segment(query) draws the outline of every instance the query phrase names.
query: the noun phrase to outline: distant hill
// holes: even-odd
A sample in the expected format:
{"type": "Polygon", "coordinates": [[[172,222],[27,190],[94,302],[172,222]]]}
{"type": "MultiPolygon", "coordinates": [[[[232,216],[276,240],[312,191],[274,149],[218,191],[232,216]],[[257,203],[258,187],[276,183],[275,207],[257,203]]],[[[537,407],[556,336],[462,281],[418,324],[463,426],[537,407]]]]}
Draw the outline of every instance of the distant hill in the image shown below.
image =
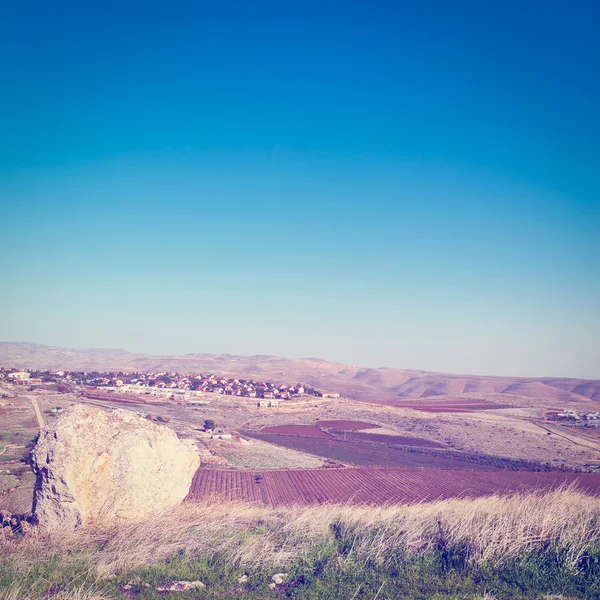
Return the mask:
{"type": "Polygon", "coordinates": [[[82,370],[169,371],[233,376],[278,382],[303,382],[322,390],[337,392],[351,399],[399,401],[447,396],[455,397],[465,395],[485,397],[503,395],[537,398],[560,403],[567,402],[600,401],[600,380],[590,380],[563,378],[525,378],[460,375],[388,368],[363,368],[312,358],[293,359],[267,355],[245,356],[207,354],[203,353],[178,356],[156,356],[132,353],[122,350],[91,349],[78,350],[24,343],[0,342],[0,366],[23,368],[82,370]]]}

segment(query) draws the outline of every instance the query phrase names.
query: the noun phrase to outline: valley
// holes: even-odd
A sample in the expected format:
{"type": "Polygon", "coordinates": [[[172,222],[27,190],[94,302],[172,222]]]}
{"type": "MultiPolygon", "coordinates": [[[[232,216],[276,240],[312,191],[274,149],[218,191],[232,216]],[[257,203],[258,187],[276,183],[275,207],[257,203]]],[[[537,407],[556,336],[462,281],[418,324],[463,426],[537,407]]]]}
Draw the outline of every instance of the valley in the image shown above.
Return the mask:
{"type": "MultiPolygon", "coordinates": [[[[39,427],[39,417],[49,423],[71,404],[87,404],[105,409],[123,408],[173,429],[180,438],[194,442],[201,464],[189,496],[191,500],[222,494],[229,498],[264,502],[273,506],[286,497],[288,502],[331,501],[389,502],[487,494],[526,487],[549,486],[576,480],[597,491],[595,471],[600,470],[600,441],[596,429],[569,427],[568,420],[556,421],[557,411],[595,411],[598,382],[560,381],[560,386],[510,384],[510,393],[498,391],[498,380],[479,378],[476,392],[473,379],[427,374],[428,381],[440,377],[436,390],[453,388],[449,394],[428,395],[414,377],[412,387],[403,384],[402,399],[344,396],[333,380],[304,373],[310,384],[286,385],[300,375],[298,370],[280,374],[281,379],[254,381],[231,372],[231,366],[204,381],[245,382],[246,387],[255,385],[260,398],[233,394],[212,384],[193,392],[188,391],[196,376],[159,371],[150,376],[153,382],[174,381],[180,386],[154,395],[110,386],[118,372],[99,372],[107,383],[94,387],[79,383],[65,371],[60,376],[46,370],[50,382],[16,382],[5,369],[2,385],[0,448],[0,509],[26,513],[30,506],[34,480],[27,464],[27,455],[39,427]],[[451,487],[433,486],[433,481],[454,481],[451,487]],[[381,490],[375,498],[366,493],[374,486],[381,490]],[[286,397],[273,399],[283,389],[286,397]],[[263,398],[271,388],[271,400],[263,398]]],[[[374,376],[357,377],[375,385],[374,376]]],[[[385,369],[386,386],[392,375],[385,369]]]]}

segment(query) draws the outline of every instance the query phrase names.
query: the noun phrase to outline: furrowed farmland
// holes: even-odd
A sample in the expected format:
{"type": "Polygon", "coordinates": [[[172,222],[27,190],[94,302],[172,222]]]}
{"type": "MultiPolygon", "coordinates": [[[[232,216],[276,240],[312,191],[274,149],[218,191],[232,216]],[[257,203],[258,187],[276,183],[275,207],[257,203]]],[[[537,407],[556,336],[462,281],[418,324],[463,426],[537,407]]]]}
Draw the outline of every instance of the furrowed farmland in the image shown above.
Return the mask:
{"type": "Polygon", "coordinates": [[[456,449],[446,443],[415,435],[400,435],[395,431],[374,423],[350,420],[317,420],[311,425],[290,424],[273,426],[265,426],[260,429],[239,429],[243,436],[295,451],[316,456],[348,466],[433,468],[455,470],[464,469],[475,470],[550,471],[586,471],[563,464],[551,464],[546,461],[532,460],[528,458],[515,458],[470,450],[456,449]]]}
{"type": "Polygon", "coordinates": [[[318,437],[327,438],[330,436],[320,429],[310,425],[285,425],[281,426],[276,426],[266,427],[261,430],[268,434],[285,435],[307,437],[318,437]]]}
{"type": "MultiPolygon", "coordinates": [[[[266,428],[260,431],[241,430],[242,435],[286,448],[317,456],[349,466],[432,468],[454,470],[492,470],[530,471],[569,470],[560,466],[554,468],[548,464],[524,459],[516,459],[473,452],[460,452],[423,438],[413,438],[380,434],[371,434],[355,431],[337,431],[330,428],[328,434],[319,435],[300,433],[297,427],[291,435],[287,426],[277,430],[287,433],[265,433],[266,428]]],[[[312,432],[317,432],[321,430],[312,427],[312,432]]]]}
{"type": "Polygon", "coordinates": [[[190,492],[190,497],[196,497],[199,490],[204,497],[217,498],[230,501],[234,500],[255,501],[261,500],[261,491],[256,482],[257,474],[248,471],[198,469],[192,482],[190,492]]]}
{"type": "Polygon", "coordinates": [[[426,450],[434,453],[434,449],[401,447],[383,443],[373,443],[362,440],[354,441],[334,438],[308,437],[296,435],[286,435],[244,431],[243,435],[295,450],[312,454],[354,466],[425,467],[434,467],[450,469],[488,469],[491,467],[449,456],[422,453],[426,450]]]}
{"type": "Polygon", "coordinates": [[[407,503],[449,498],[476,497],[527,489],[552,489],[562,485],[576,484],[580,489],[595,495],[600,495],[600,474],[504,472],[402,468],[333,468],[323,469],[264,471],[246,471],[198,469],[188,496],[188,501],[194,502],[217,499],[246,502],[260,502],[269,506],[322,504],[330,502],[379,505],[395,503],[407,503]]]}
{"type": "Polygon", "coordinates": [[[355,442],[370,442],[378,444],[389,444],[401,446],[408,446],[430,448],[446,448],[443,444],[424,439],[397,435],[390,435],[359,432],[351,432],[343,433],[343,439],[355,442]]]}

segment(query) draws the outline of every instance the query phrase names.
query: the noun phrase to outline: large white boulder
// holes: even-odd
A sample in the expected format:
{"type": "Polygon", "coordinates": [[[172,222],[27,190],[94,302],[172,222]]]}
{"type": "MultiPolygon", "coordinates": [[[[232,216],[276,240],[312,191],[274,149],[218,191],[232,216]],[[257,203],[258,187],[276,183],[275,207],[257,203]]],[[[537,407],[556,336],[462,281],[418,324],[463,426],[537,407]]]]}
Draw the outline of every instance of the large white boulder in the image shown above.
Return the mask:
{"type": "Polygon", "coordinates": [[[85,405],[74,405],[68,409],[55,421],[44,428],[32,453],[33,466],[37,476],[33,502],[33,514],[40,526],[46,529],[73,528],[83,524],[136,520],[181,503],[188,493],[193,476],[199,465],[199,459],[195,447],[189,441],[179,440],[175,432],[164,425],[156,424],[125,410],[107,411],[85,405]]]}

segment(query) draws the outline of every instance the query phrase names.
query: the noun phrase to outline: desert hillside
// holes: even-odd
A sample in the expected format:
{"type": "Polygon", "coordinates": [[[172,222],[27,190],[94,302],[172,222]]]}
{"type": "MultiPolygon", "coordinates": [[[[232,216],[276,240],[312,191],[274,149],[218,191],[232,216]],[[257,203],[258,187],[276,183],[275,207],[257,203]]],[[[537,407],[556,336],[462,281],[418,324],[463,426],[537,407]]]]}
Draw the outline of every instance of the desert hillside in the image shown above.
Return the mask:
{"type": "Polygon", "coordinates": [[[536,398],[551,402],[571,402],[600,401],[600,380],[587,380],[555,377],[529,378],[460,375],[391,368],[361,368],[314,358],[288,358],[265,355],[247,356],[217,355],[202,353],[179,356],[156,356],[132,353],[122,350],[78,350],[24,343],[0,342],[0,366],[26,368],[106,371],[111,370],[152,371],[169,371],[195,373],[210,373],[277,382],[300,381],[320,389],[339,393],[346,397],[359,400],[384,400],[393,402],[463,394],[488,396],[498,394],[536,398]]]}

